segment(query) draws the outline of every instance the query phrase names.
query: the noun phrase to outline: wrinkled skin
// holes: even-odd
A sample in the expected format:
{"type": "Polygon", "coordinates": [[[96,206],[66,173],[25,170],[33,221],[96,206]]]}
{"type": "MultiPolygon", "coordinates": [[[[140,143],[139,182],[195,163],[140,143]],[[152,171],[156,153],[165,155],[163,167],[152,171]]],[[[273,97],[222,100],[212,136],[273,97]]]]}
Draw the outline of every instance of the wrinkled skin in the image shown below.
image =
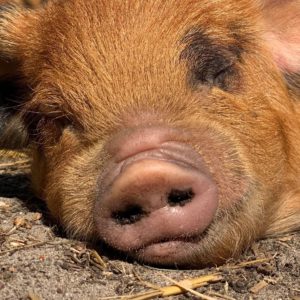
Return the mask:
{"type": "Polygon", "coordinates": [[[28,147],[32,149],[32,183],[37,195],[46,201],[50,211],[71,235],[84,239],[101,240],[113,248],[146,263],[183,266],[200,266],[223,263],[227,258],[236,256],[256,239],[300,229],[300,195],[298,190],[300,170],[299,78],[300,64],[300,28],[299,1],[223,1],[189,0],[141,1],[57,0],[31,10],[3,1],[0,22],[0,46],[2,89],[1,104],[4,108],[1,118],[2,147],[28,147]]]}

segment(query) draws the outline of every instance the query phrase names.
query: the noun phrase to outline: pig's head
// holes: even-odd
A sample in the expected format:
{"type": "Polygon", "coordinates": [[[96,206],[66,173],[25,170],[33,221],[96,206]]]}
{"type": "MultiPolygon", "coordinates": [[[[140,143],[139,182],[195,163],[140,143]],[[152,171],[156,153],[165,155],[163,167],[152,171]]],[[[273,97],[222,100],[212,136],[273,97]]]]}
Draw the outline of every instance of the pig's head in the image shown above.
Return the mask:
{"type": "Polygon", "coordinates": [[[3,6],[0,22],[0,44],[2,88],[2,139],[6,146],[23,146],[29,144],[33,151],[32,180],[38,195],[46,201],[51,212],[70,234],[82,238],[99,239],[116,249],[145,262],[169,265],[191,265],[196,266],[220,262],[239,253],[255,239],[267,235],[299,228],[300,202],[298,195],[300,130],[297,99],[299,91],[300,49],[299,32],[300,28],[299,1],[175,1],[132,1],[66,0],[49,2],[46,6],[36,10],[23,9],[9,5],[3,6]],[[21,143],[17,143],[14,133],[17,126],[21,143]]]}

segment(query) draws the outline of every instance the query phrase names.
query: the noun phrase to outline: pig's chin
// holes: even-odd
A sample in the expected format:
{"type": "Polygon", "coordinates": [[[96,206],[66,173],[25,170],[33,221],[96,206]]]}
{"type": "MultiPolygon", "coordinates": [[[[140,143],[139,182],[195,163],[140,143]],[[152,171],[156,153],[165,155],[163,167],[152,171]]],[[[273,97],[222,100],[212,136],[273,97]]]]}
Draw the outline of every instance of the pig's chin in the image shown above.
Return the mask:
{"type": "Polygon", "coordinates": [[[146,262],[168,264],[172,262],[180,262],[186,259],[188,250],[193,248],[195,237],[199,237],[208,227],[214,219],[218,206],[218,197],[217,186],[206,168],[199,154],[189,146],[176,142],[163,142],[160,147],[137,153],[118,162],[106,172],[100,183],[101,188],[95,208],[94,216],[99,237],[112,247],[146,262]]]}

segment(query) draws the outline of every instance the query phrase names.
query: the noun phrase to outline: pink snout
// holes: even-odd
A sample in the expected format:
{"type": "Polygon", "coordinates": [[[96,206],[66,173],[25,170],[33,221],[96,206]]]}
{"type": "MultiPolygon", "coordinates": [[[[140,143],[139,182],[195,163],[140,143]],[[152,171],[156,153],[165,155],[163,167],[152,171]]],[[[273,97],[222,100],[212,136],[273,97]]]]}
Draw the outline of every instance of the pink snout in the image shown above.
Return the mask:
{"type": "Polygon", "coordinates": [[[218,206],[217,186],[205,168],[198,154],[191,147],[175,142],[165,142],[158,148],[138,153],[122,161],[117,168],[105,183],[95,209],[95,218],[99,235],[101,239],[111,246],[119,250],[127,252],[135,256],[142,252],[143,259],[150,262],[165,256],[178,256],[184,244],[193,241],[203,233],[212,221],[216,213],[218,206]]]}

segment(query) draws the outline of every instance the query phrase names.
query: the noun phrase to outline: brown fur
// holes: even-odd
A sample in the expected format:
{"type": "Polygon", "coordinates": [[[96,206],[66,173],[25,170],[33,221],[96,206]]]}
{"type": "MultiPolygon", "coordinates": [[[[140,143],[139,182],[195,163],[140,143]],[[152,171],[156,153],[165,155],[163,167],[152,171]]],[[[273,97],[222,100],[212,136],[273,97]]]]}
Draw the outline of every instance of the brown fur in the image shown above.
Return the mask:
{"type": "Polygon", "coordinates": [[[300,226],[300,203],[299,186],[300,164],[300,128],[297,95],[289,90],[284,79],[285,66],[279,65],[272,57],[267,37],[272,22],[263,5],[253,0],[225,1],[175,1],[145,1],[55,0],[34,11],[15,6],[2,13],[0,21],[0,52],[3,63],[0,75],[14,79],[17,74],[19,84],[27,88],[26,99],[16,115],[22,119],[27,129],[33,153],[32,179],[35,190],[46,201],[51,212],[71,234],[81,238],[92,238],[96,236],[92,212],[94,208],[97,179],[109,155],[106,149],[107,142],[122,129],[160,124],[192,132],[194,138],[186,141],[200,152],[219,186],[221,201],[219,213],[193,256],[188,258],[186,263],[196,265],[220,262],[229,257],[237,255],[257,238],[297,230],[300,226]],[[194,28],[203,30],[218,48],[225,49],[239,41],[243,50],[239,58],[233,57],[233,64],[239,75],[228,79],[231,89],[225,90],[216,86],[190,85],[188,78],[196,59],[194,54],[182,55],[189,45],[184,36],[194,28]],[[12,63],[15,68],[7,68],[12,63]]]}

